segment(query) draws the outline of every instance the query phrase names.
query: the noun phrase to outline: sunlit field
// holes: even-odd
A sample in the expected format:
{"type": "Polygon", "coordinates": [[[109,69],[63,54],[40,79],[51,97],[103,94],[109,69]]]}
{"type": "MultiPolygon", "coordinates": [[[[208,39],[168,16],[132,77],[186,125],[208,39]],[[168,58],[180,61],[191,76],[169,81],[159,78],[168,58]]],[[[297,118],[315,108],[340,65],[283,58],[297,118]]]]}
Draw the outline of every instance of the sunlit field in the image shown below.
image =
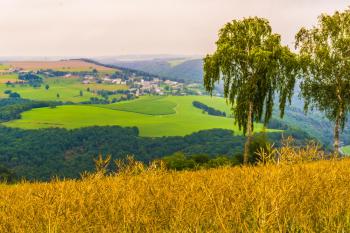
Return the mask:
{"type": "MultiPolygon", "coordinates": [[[[195,100],[200,101],[223,111],[228,111],[229,107],[226,104],[224,99],[220,98],[212,98],[208,96],[171,96],[158,98],[146,96],[139,99],[115,104],[98,106],[86,105],[71,105],[59,106],[55,108],[43,108],[35,109],[22,113],[23,118],[5,123],[3,124],[10,127],[17,127],[31,129],[53,127],[76,128],[91,126],[117,125],[122,126],[135,126],[139,128],[141,136],[155,137],[164,136],[181,136],[190,134],[201,130],[217,128],[228,129],[232,130],[238,134],[242,134],[234,123],[234,118],[213,116],[205,113],[200,109],[194,107],[191,103],[195,100]]],[[[259,132],[263,128],[261,124],[256,124],[256,131],[259,132]]]]}
{"type": "Polygon", "coordinates": [[[173,172],[154,169],[144,171],[140,168],[108,177],[97,175],[88,176],[82,180],[53,181],[49,183],[24,183],[0,186],[0,232],[350,232],[350,159],[340,161],[323,161],[304,164],[225,168],[195,171],[173,172]]]}

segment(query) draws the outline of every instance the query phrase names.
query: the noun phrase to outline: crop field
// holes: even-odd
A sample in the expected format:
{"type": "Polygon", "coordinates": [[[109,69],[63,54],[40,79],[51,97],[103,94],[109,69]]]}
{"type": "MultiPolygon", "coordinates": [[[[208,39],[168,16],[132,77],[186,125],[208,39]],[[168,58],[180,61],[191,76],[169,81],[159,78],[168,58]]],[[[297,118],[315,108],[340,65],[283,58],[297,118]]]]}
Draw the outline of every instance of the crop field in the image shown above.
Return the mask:
{"type": "MultiPolygon", "coordinates": [[[[9,81],[11,82],[15,82],[18,81],[18,75],[16,74],[0,74],[0,85],[5,83],[9,81]]],[[[1,67],[0,69],[1,71],[1,67]]]]}
{"type": "Polygon", "coordinates": [[[88,88],[90,88],[92,90],[103,90],[112,91],[123,90],[127,90],[128,88],[128,86],[123,84],[88,84],[83,84],[79,83],[74,85],[76,87],[81,88],[85,90],[88,88]]]}
{"type": "Polygon", "coordinates": [[[86,91],[88,87],[91,90],[118,90],[127,89],[127,85],[91,84],[82,84],[78,78],[44,78],[44,83],[39,87],[34,88],[34,87],[27,85],[14,84],[14,87],[5,85],[8,80],[17,81],[17,75],[4,75],[0,77],[0,98],[4,98],[8,96],[3,92],[6,90],[10,90],[16,92],[20,94],[22,98],[30,99],[35,100],[43,100],[47,101],[51,100],[64,101],[78,102],[87,101],[92,97],[97,97],[97,95],[91,92],[86,91]],[[49,85],[49,89],[47,91],[45,87],[47,83],[49,85]],[[80,91],[83,91],[83,96],[80,96],[80,91]],[[59,98],[57,98],[57,94],[59,94],[59,98]]]}
{"type": "Polygon", "coordinates": [[[102,71],[113,72],[117,70],[115,69],[97,65],[80,60],[63,60],[61,61],[19,61],[7,62],[5,65],[26,70],[31,70],[50,69],[62,71],[72,72],[91,71],[95,69],[98,71],[102,71]]]}
{"type": "Polygon", "coordinates": [[[90,175],[81,180],[54,181],[47,183],[21,183],[13,185],[0,184],[0,232],[350,232],[350,159],[344,159],[339,161],[331,160],[290,165],[286,164],[280,165],[231,167],[196,171],[175,172],[153,169],[146,170],[141,167],[136,167],[132,170],[112,176],[90,175]]]}
{"type": "Polygon", "coordinates": [[[79,85],[78,80],[74,78],[69,79],[59,78],[46,78],[41,86],[35,88],[29,85],[23,85],[17,84],[13,87],[5,84],[0,84],[0,98],[8,97],[4,93],[5,90],[10,90],[16,92],[20,94],[22,98],[37,100],[53,101],[57,100],[58,101],[66,101],[79,102],[88,100],[95,95],[92,93],[85,91],[83,84],[79,85]],[[46,83],[49,85],[49,89],[47,91],[45,88],[46,83]],[[80,96],[80,90],[83,90],[83,96],[80,96]],[[59,94],[59,98],[57,98],[57,94],[59,94]]]}
{"type": "Polygon", "coordinates": [[[4,64],[0,64],[0,71],[5,70],[7,70],[11,67],[8,65],[4,64]]]}
{"type": "MultiPolygon", "coordinates": [[[[208,96],[174,96],[162,97],[162,99],[157,99],[145,96],[140,99],[118,104],[104,105],[95,106],[91,105],[71,105],[59,106],[55,108],[43,108],[35,109],[22,113],[22,119],[11,121],[3,124],[10,127],[16,127],[30,129],[53,127],[76,128],[92,126],[118,125],[121,126],[135,126],[139,128],[141,136],[153,137],[166,136],[184,136],[202,130],[217,128],[227,129],[232,130],[239,134],[238,126],[234,125],[234,120],[231,118],[213,116],[205,114],[199,109],[192,106],[194,100],[205,102],[212,107],[223,110],[225,102],[223,98],[212,98],[208,96]],[[176,103],[175,112],[167,115],[162,114],[171,112],[176,103]],[[144,114],[129,111],[135,109],[137,109],[144,114]],[[152,107],[148,107],[146,102],[151,102],[152,107]],[[115,110],[119,107],[125,111],[115,110]]],[[[261,123],[255,126],[256,131],[260,131],[262,127],[261,123]]]]}

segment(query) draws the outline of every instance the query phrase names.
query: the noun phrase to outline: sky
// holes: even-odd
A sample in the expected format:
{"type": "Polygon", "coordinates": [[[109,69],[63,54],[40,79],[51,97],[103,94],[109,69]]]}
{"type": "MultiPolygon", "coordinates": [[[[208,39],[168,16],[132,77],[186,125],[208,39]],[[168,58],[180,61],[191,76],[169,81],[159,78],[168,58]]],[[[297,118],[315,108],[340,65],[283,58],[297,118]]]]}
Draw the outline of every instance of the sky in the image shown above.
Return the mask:
{"type": "Polygon", "coordinates": [[[267,18],[270,22],[274,32],[281,34],[283,43],[293,48],[294,36],[301,26],[310,27],[317,23],[317,16],[323,13],[332,13],[337,10],[343,10],[350,6],[350,0],[0,0],[0,56],[83,56],[88,57],[151,54],[202,55],[215,51],[215,43],[218,31],[224,24],[234,19],[240,19],[244,17],[255,16],[267,18]]]}

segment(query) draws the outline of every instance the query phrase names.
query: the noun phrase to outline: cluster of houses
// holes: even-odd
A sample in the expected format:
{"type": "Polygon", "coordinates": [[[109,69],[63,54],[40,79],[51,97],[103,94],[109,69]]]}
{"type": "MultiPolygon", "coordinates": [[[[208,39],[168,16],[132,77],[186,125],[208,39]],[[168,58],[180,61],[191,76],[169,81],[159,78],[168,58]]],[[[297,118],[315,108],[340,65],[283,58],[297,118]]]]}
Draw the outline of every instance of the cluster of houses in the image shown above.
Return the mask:
{"type": "Polygon", "coordinates": [[[112,84],[121,85],[126,85],[126,81],[125,81],[120,78],[113,79],[109,76],[107,75],[101,78],[98,78],[94,76],[90,75],[85,75],[82,82],[83,84],[100,83],[112,84]]]}
{"type": "Polygon", "coordinates": [[[91,75],[84,75],[82,82],[83,84],[100,83],[108,84],[125,85],[129,85],[129,92],[134,95],[138,96],[146,94],[150,94],[163,95],[167,93],[173,93],[181,94],[185,95],[187,93],[183,93],[184,84],[179,82],[169,80],[165,80],[158,78],[151,78],[145,79],[142,77],[131,76],[126,79],[114,78],[108,75],[102,76],[104,77],[99,77],[91,75]]]}

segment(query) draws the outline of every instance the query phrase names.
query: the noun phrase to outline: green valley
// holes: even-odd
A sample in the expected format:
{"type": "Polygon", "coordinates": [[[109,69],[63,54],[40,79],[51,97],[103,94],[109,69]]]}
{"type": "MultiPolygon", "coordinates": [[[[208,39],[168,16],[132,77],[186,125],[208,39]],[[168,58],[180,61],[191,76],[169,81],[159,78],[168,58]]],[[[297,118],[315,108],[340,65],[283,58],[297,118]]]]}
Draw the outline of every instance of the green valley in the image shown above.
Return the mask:
{"type": "MultiPolygon", "coordinates": [[[[4,123],[3,124],[9,127],[16,127],[28,129],[32,129],[54,127],[61,127],[70,129],[91,126],[105,126],[109,125],[128,126],[128,127],[135,126],[139,128],[141,136],[153,137],[168,136],[184,136],[202,130],[218,128],[232,130],[240,134],[238,127],[234,125],[234,119],[207,115],[200,110],[192,106],[192,102],[196,100],[223,111],[229,111],[223,98],[204,96],[171,96],[163,97],[145,96],[135,100],[106,105],[69,105],[59,106],[55,108],[38,108],[22,113],[22,118],[17,120],[4,123]]],[[[262,124],[255,125],[257,131],[262,130],[262,124]]]]}

